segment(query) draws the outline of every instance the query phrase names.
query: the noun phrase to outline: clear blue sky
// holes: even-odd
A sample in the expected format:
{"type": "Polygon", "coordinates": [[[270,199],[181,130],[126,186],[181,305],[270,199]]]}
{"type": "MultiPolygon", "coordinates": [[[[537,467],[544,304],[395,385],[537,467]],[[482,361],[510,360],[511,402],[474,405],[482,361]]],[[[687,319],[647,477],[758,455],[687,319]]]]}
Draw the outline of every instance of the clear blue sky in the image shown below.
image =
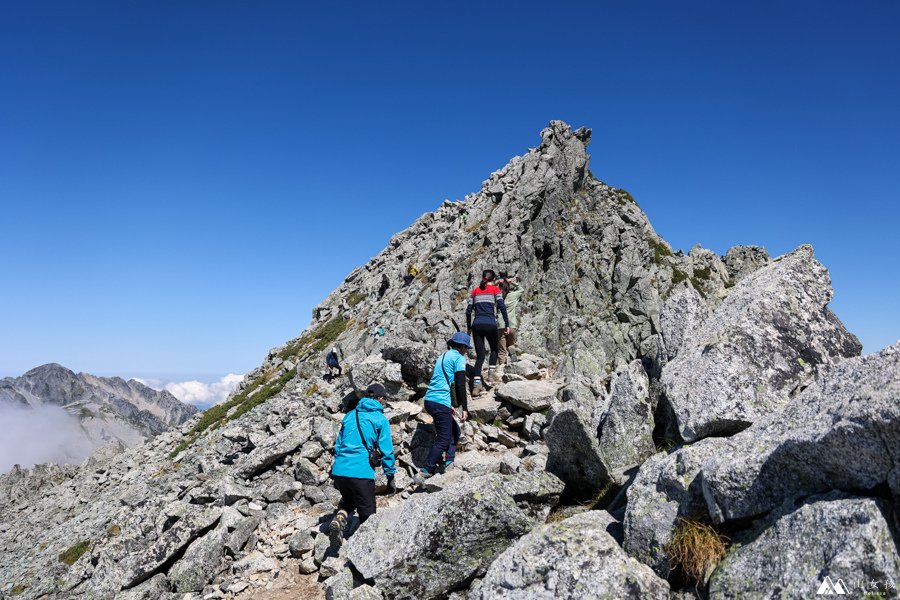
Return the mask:
{"type": "Polygon", "coordinates": [[[734,243],[758,243],[777,254],[809,241],[833,276],[836,312],[871,352],[900,339],[898,244],[900,172],[900,3],[895,1],[510,3],[66,1],[3,2],[0,13],[0,375],[16,374],[50,360],[93,373],[122,375],[242,373],[258,365],[268,349],[298,334],[307,325],[311,308],[418,215],[477,189],[488,174],[539,142],[538,131],[554,118],[593,128],[592,171],[598,178],[629,190],[672,246],[687,249],[697,243],[723,254],[734,243]]]}

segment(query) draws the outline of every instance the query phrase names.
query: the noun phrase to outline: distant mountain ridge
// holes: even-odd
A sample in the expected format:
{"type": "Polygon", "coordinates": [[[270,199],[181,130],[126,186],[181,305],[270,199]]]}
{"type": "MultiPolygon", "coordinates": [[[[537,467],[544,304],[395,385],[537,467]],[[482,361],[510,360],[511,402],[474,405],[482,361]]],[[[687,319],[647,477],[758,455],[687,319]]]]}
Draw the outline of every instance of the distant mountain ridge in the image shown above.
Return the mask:
{"type": "Polygon", "coordinates": [[[59,406],[79,420],[82,431],[93,447],[117,440],[132,447],[148,438],[180,425],[198,412],[197,408],[181,402],[168,391],[155,390],[133,379],[127,381],[118,377],[99,377],[86,373],[76,373],[56,363],[51,363],[37,367],[20,376],[0,379],[0,407],[35,408],[46,406],[59,406]]]}

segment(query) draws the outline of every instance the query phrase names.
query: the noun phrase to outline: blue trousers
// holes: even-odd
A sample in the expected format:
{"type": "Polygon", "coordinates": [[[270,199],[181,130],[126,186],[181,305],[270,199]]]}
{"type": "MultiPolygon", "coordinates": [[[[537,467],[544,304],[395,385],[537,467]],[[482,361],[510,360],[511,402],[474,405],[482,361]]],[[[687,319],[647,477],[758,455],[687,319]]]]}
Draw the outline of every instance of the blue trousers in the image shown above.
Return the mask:
{"type": "Polygon", "coordinates": [[[452,415],[452,407],[429,401],[424,401],[425,410],[432,416],[436,432],[436,437],[427,459],[425,467],[429,472],[434,473],[437,464],[443,453],[446,461],[454,461],[460,434],[460,429],[452,415]]]}

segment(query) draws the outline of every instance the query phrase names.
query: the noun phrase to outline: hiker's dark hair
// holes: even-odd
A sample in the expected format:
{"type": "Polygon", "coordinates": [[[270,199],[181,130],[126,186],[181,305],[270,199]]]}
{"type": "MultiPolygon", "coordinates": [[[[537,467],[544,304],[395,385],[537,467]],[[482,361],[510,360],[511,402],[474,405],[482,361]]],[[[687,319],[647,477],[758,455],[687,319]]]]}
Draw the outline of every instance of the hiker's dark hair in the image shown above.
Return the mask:
{"type": "Polygon", "coordinates": [[[488,281],[492,281],[496,276],[496,273],[491,269],[485,269],[482,273],[482,277],[481,282],[479,288],[482,290],[486,289],[488,281]]]}

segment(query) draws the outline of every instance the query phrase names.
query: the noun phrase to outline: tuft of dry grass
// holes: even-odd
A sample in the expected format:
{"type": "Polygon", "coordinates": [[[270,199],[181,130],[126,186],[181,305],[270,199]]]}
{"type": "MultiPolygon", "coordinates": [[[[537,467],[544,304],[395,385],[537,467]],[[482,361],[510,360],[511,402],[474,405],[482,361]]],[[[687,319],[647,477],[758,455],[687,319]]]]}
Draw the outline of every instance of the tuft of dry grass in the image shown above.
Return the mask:
{"type": "Polygon", "coordinates": [[[679,566],[686,576],[698,583],[704,582],[719,562],[724,558],[729,540],[711,526],[698,520],[681,518],[666,549],[674,568],[679,566]]]}

